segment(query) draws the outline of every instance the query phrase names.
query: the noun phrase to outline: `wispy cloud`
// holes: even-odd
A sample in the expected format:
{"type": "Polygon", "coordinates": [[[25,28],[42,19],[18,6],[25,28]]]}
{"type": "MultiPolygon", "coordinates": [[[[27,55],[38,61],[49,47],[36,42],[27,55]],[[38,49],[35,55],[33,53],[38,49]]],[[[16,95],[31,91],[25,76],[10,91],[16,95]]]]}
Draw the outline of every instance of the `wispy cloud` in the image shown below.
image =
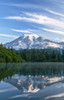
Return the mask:
{"type": "Polygon", "coordinates": [[[12,31],[24,33],[31,33],[30,30],[21,30],[15,29],[11,29],[12,31]]]}
{"type": "Polygon", "coordinates": [[[2,19],[8,19],[17,20],[21,20],[25,19],[20,16],[7,16],[9,17],[5,17],[2,19]]]}
{"type": "Polygon", "coordinates": [[[18,90],[15,88],[8,88],[10,89],[6,89],[0,90],[0,93],[8,92],[18,90]]]}
{"type": "Polygon", "coordinates": [[[5,37],[14,38],[14,39],[18,37],[18,36],[7,34],[0,34],[0,36],[5,37]]]}
{"type": "Polygon", "coordinates": [[[46,100],[54,98],[57,98],[64,97],[64,93],[59,93],[61,94],[53,95],[49,96],[44,99],[46,100]]]}
{"type": "Polygon", "coordinates": [[[47,11],[51,13],[52,14],[59,16],[64,17],[64,14],[57,12],[53,11],[49,9],[44,9],[47,11]]]}
{"type": "Polygon", "coordinates": [[[28,97],[30,95],[28,94],[23,94],[21,95],[16,95],[9,98],[12,99],[23,97],[28,97]]]}
{"type": "Polygon", "coordinates": [[[44,25],[51,26],[51,25],[57,27],[64,28],[64,22],[58,19],[55,19],[47,16],[41,15],[43,14],[30,13],[25,12],[24,15],[25,16],[10,16],[2,18],[4,19],[8,19],[15,20],[19,20],[20,21],[21,20],[30,22],[44,25]]]}
{"type": "MultiPolygon", "coordinates": [[[[32,4],[32,3],[22,3],[22,4],[19,4],[19,3],[13,3],[13,4],[12,3],[0,3],[0,5],[4,5],[4,6],[13,6],[13,7],[20,7],[20,8],[32,8],[32,7],[36,9],[40,9],[40,10],[48,11],[50,13],[58,16],[64,17],[64,14],[51,10],[42,6],[42,5],[38,5],[38,4],[32,4]]],[[[56,2],[57,3],[57,2],[56,2]]],[[[58,3],[59,3],[59,2],[58,3]]],[[[60,2],[61,3],[61,2],[60,2]]],[[[63,3],[63,2],[62,3],[63,3]]],[[[61,5],[61,4],[60,5],[61,5]]]]}
{"type": "Polygon", "coordinates": [[[49,32],[58,34],[63,35],[64,35],[64,32],[63,31],[50,29],[43,28],[43,30],[49,32]]]}

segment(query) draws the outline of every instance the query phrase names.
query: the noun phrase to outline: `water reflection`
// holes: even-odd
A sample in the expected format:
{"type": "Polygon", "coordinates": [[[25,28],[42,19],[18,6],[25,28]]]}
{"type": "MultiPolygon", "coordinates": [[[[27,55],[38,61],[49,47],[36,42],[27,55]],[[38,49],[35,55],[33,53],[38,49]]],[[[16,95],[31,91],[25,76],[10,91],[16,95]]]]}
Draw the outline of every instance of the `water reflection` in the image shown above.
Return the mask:
{"type": "Polygon", "coordinates": [[[36,92],[44,88],[49,85],[53,84],[54,83],[60,82],[60,81],[64,82],[64,63],[21,63],[23,64],[19,63],[17,64],[0,64],[0,80],[4,80],[4,81],[9,83],[21,90],[23,92],[36,92]]]}
{"type": "Polygon", "coordinates": [[[46,86],[53,85],[51,84],[56,83],[64,80],[64,77],[52,77],[54,78],[49,77],[51,78],[39,75],[35,76],[28,75],[28,76],[21,75],[15,74],[17,75],[13,75],[12,77],[5,78],[4,81],[9,83],[16,87],[23,92],[34,92],[32,93],[37,92],[42,89],[46,87],[46,86]]]}

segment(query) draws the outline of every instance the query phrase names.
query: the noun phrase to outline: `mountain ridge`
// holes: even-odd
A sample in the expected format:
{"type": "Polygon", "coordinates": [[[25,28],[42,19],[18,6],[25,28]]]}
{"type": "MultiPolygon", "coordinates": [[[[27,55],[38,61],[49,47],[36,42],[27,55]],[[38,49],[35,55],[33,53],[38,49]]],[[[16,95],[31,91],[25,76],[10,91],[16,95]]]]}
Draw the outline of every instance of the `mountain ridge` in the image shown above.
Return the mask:
{"type": "Polygon", "coordinates": [[[59,43],[57,42],[52,41],[48,39],[44,39],[43,37],[36,34],[24,34],[22,35],[18,38],[10,42],[4,44],[5,47],[8,48],[12,48],[17,50],[22,49],[41,49],[52,48],[59,49],[57,48],[62,49],[64,48],[64,43],[62,42],[59,43]]]}

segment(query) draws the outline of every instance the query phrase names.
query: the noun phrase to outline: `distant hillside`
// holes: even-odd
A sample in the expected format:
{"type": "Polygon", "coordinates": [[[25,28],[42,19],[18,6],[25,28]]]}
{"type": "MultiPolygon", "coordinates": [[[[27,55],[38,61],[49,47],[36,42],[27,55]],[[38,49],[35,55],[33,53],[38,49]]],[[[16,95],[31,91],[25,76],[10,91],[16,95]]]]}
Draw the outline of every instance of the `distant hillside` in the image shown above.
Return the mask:
{"type": "Polygon", "coordinates": [[[7,49],[0,44],[0,63],[8,63],[19,62],[23,62],[23,60],[20,56],[15,53],[14,53],[12,49],[7,49]]]}

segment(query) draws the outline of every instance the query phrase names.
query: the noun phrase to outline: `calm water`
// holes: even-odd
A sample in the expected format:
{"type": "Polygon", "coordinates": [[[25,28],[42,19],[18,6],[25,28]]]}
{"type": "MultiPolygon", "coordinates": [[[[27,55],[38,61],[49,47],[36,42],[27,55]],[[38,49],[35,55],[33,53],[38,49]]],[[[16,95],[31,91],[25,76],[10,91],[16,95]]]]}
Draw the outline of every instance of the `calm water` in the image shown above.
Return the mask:
{"type": "Polygon", "coordinates": [[[8,99],[15,100],[64,100],[64,63],[25,63],[19,64],[20,63],[16,64],[0,64],[0,100],[10,100],[8,99]]]}

